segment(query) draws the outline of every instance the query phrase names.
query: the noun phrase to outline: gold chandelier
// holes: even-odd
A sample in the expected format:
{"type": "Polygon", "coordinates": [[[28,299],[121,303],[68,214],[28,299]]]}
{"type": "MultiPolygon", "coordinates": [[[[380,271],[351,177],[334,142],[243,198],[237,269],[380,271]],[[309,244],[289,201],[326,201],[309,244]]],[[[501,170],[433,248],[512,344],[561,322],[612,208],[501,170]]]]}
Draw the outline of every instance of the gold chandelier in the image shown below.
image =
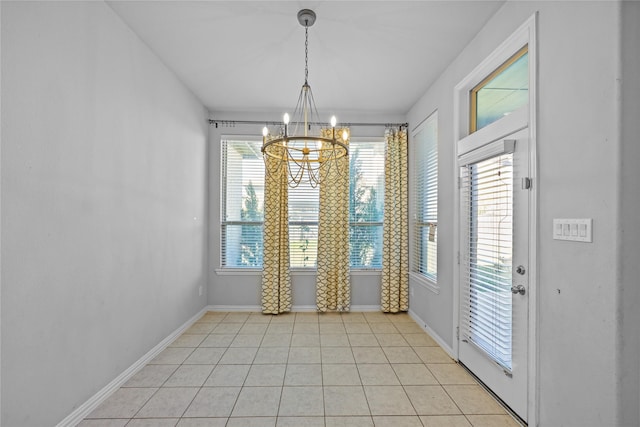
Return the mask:
{"type": "Polygon", "coordinates": [[[305,27],[305,80],[302,86],[292,118],[285,112],[283,119],[283,124],[276,135],[271,135],[270,130],[265,126],[263,130],[263,144],[261,149],[267,174],[276,176],[286,170],[289,187],[296,187],[301,183],[308,183],[314,188],[328,177],[336,178],[330,171],[335,170],[340,177],[348,173],[348,162],[337,161],[348,155],[348,132],[336,130],[336,116],[331,117],[331,129],[323,129],[327,125],[319,122],[318,115],[312,91],[308,81],[308,28],[314,24],[316,16],[312,10],[304,9],[298,12],[297,17],[300,24],[305,27]]]}

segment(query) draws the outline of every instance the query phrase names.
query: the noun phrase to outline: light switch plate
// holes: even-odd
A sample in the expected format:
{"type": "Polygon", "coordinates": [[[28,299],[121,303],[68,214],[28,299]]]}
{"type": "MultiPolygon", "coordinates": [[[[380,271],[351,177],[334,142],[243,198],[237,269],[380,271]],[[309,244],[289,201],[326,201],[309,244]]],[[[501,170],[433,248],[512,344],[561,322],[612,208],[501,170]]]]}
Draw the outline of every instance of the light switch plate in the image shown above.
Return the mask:
{"type": "Polygon", "coordinates": [[[561,240],[583,242],[592,242],[592,218],[580,219],[561,219],[553,218],[553,239],[557,240],[561,240]]]}

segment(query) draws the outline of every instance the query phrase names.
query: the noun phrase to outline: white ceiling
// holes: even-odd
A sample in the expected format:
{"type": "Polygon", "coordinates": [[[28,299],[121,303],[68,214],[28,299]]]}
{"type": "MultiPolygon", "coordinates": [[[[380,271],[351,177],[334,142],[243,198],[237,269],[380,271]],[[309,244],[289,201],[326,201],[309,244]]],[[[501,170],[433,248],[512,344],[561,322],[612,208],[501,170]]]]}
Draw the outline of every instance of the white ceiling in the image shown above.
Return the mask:
{"type": "Polygon", "coordinates": [[[304,29],[295,18],[299,9],[308,8],[316,11],[317,21],[309,30],[309,79],[319,111],[405,114],[498,9],[503,1],[181,1],[127,1],[108,1],[115,11],[156,53],[212,112],[279,112],[293,109],[304,80],[304,29]]]}

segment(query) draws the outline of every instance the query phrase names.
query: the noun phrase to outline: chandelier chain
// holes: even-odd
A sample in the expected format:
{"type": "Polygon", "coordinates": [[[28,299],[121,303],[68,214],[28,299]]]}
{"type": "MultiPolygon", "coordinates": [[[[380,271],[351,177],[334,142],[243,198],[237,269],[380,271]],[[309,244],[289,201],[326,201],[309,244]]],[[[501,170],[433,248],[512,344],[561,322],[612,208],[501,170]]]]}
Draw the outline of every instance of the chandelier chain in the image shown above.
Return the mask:
{"type": "Polygon", "coordinates": [[[308,83],[308,25],[308,21],[305,21],[305,72],[305,85],[309,84],[308,83]]]}

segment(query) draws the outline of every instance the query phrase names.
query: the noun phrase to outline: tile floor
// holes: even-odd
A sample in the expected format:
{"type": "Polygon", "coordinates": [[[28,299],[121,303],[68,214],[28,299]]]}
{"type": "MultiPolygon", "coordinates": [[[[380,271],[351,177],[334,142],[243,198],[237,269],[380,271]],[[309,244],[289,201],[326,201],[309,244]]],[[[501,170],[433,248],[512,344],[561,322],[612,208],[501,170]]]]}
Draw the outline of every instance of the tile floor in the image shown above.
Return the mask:
{"type": "Polygon", "coordinates": [[[291,313],[275,316],[256,313],[230,313],[208,312],[204,316],[81,422],[80,426],[121,426],[302,427],[307,426],[340,427],[406,427],[519,426],[512,417],[459,366],[406,314],[384,314],[379,312],[325,313],[291,313]]]}

